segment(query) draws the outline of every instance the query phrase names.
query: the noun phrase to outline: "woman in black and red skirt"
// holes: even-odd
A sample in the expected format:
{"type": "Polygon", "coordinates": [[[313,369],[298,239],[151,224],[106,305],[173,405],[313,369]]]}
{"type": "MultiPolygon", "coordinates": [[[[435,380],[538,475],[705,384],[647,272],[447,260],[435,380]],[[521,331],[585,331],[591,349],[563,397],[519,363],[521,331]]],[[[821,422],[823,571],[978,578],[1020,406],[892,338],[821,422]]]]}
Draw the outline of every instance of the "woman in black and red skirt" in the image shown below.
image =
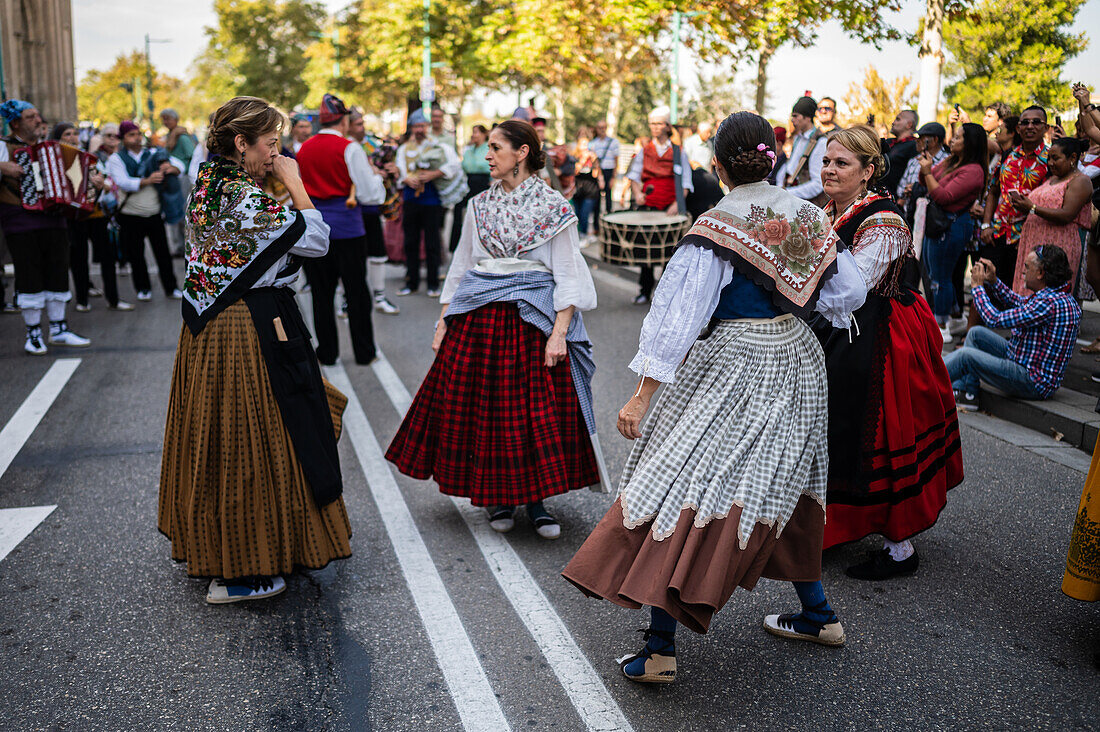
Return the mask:
{"type": "Polygon", "coordinates": [[[829,474],[824,549],[879,533],[885,537],[885,546],[846,572],[857,579],[879,580],[914,572],[920,561],[909,538],[931,527],[946,504],[946,492],[963,481],[958,421],[951,386],[942,357],[942,336],[926,301],[915,291],[915,263],[911,233],[891,199],[867,191],[881,175],[883,163],[877,136],[870,128],[859,126],[831,134],[822,168],[823,187],[832,200],[827,206],[836,234],[851,249],[869,290],[866,303],[852,316],[857,325],[849,331],[839,330],[820,318],[813,325],[825,353],[829,385],[829,474]]]}
{"type": "Polygon", "coordinates": [[[546,162],[533,127],[524,121],[508,120],[491,131],[487,157],[493,182],[490,188],[469,201],[460,239],[441,296],[443,309],[432,346],[438,354],[385,456],[403,473],[419,479],[434,478],[444,494],[469,497],[474,505],[487,507],[490,526],[501,533],[513,529],[515,510],[523,504],[540,537],[552,539],[560,536],[560,526],[543,505],[543,499],[582,487],[601,487],[607,483],[594,424],[590,383],[594,365],[580,312],[596,307],[596,291],[580,250],[573,207],[535,174],[546,162]]]}

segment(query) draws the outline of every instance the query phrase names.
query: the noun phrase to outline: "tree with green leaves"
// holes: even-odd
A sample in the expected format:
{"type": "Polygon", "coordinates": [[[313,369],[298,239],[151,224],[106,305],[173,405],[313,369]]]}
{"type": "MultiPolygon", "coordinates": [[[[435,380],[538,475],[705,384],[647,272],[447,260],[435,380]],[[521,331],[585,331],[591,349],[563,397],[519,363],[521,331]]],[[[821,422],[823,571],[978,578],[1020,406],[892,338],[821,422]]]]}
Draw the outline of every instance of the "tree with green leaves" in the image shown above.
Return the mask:
{"type": "Polygon", "coordinates": [[[323,4],[311,0],[214,0],[217,25],[206,29],[208,46],[196,63],[197,73],[218,96],[225,98],[240,94],[259,96],[287,109],[301,102],[309,88],[302,76],[308,62],[306,51],[315,41],[325,15],[323,4]]]}
{"type": "MultiPolygon", "coordinates": [[[[80,118],[98,123],[117,122],[126,119],[142,119],[146,109],[146,67],[144,54],[136,49],[126,54],[120,54],[109,69],[89,71],[77,86],[77,102],[80,118]]],[[[213,98],[206,96],[200,85],[161,74],[153,67],[154,99],[159,109],[170,106],[176,109],[185,123],[203,122],[212,109],[213,98]]],[[[153,128],[159,127],[159,118],[152,121],[153,128]]]]}
{"type": "Polygon", "coordinates": [[[693,44],[703,58],[751,57],[756,63],[755,106],[757,113],[763,114],[767,98],[768,66],[775,53],[783,46],[809,47],[816,41],[819,27],[828,20],[836,20],[849,35],[880,48],[883,41],[901,38],[903,34],[888,23],[883,14],[901,9],[901,0],[760,0],[753,2],[738,0],[720,0],[706,6],[707,10],[691,19],[698,32],[693,44]]]}
{"type": "Polygon", "coordinates": [[[1073,34],[1069,29],[1085,0],[980,0],[972,7],[949,18],[944,27],[944,43],[951,57],[947,65],[947,75],[956,80],[944,90],[948,100],[968,109],[981,109],[992,102],[1001,101],[1018,110],[1032,104],[1056,108],[1066,108],[1073,103],[1069,85],[1061,76],[1065,63],[1088,47],[1085,33],[1073,34]]]}

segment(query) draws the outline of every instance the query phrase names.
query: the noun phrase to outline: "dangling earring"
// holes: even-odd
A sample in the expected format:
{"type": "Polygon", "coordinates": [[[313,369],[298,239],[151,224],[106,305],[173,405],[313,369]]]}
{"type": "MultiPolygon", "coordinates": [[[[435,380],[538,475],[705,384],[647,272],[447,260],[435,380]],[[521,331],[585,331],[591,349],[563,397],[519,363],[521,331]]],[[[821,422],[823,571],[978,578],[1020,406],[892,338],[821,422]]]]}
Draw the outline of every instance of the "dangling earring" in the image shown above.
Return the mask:
{"type": "Polygon", "coordinates": [[[519,169],[518,163],[514,168],[512,174],[513,177],[518,177],[519,169]]]}

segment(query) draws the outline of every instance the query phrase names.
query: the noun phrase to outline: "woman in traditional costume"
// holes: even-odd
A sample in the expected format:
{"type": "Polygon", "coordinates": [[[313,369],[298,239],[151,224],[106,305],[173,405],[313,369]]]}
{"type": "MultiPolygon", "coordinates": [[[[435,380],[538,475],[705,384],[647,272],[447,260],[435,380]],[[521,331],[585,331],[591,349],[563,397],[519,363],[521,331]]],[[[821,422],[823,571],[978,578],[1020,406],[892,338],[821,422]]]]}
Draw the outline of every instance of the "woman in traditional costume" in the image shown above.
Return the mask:
{"type": "Polygon", "coordinates": [[[403,473],[419,479],[434,478],[443,494],[469,497],[473,505],[487,507],[490,526],[499,533],[513,529],[515,509],[524,504],[539,535],[552,540],[560,535],[560,526],[544,507],[543,499],[582,487],[602,486],[602,461],[594,423],[590,382],[594,364],[580,312],[596,307],[596,291],[580,250],[574,208],[536,175],[546,162],[533,126],[520,120],[505,120],[490,133],[488,159],[493,184],[469,201],[461,236],[441,294],[443,306],[432,346],[438,354],[385,456],[403,473]]]}
{"type": "Polygon", "coordinates": [[[839,326],[848,325],[848,314],[862,303],[865,290],[850,255],[839,252],[824,211],[766,182],[775,160],[775,133],[764,118],[744,111],[724,119],[715,137],[717,171],[730,193],[695,223],[666,267],[641,330],[639,350],[629,367],[643,377],[636,393],[619,412],[618,431],[635,443],[622,476],[619,497],[562,573],[586,594],[630,608],[652,606],[652,621],[642,652],[619,659],[622,672],[633,681],[667,683],[676,679],[674,631],[678,622],[701,634],[738,586],[751,590],[761,576],[793,582],[802,604],[801,613],[766,616],[763,627],[775,635],[833,646],[844,644],[844,630],[823,594],[820,577],[828,453],[825,367],[820,345],[802,318],[821,311],[839,326]],[[666,384],[650,417],[640,426],[660,383],[666,384]]]}
{"type": "Polygon", "coordinates": [[[826,209],[836,234],[854,256],[869,293],[865,305],[854,314],[855,328],[845,332],[818,318],[813,326],[825,352],[829,390],[829,483],[824,548],[878,534],[885,536],[885,546],[846,571],[856,579],[879,580],[916,571],[919,560],[909,539],[932,526],[946,503],[946,492],[963,481],[958,421],[951,385],[942,356],[942,336],[927,302],[915,291],[918,278],[911,235],[898,207],[888,198],[870,191],[884,172],[877,135],[869,127],[858,126],[830,135],[822,175],[824,190],[832,198],[826,209]]]}
{"type": "Polygon", "coordinates": [[[186,563],[190,576],[212,577],[206,598],[212,604],[270,597],[286,589],[282,576],[300,567],[316,569],[350,555],[350,528],[344,504],[336,443],[345,398],[324,382],[292,289],[303,259],[320,257],[327,251],[329,230],[306,193],[294,161],[278,154],[282,115],[262,99],[238,96],[216,111],[206,141],[213,158],[202,165],[188,204],[187,274],[184,289],[183,316],[166,422],[157,527],[172,541],[172,558],[186,563]],[[279,204],[261,189],[267,173],[272,173],[288,190],[294,209],[279,204]]]}

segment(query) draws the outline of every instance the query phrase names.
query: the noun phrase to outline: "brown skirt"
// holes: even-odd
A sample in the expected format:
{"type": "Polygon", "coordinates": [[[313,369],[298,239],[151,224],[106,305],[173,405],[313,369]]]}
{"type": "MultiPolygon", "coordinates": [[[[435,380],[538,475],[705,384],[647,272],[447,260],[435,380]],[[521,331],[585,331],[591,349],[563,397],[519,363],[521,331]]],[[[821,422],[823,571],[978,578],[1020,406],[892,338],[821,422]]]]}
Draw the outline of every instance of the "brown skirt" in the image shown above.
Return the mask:
{"type": "MultiPolygon", "coordinates": [[[[285,428],[272,390],[249,309],[244,302],[235,303],[209,322],[196,337],[183,325],[178,345],[165,430],[157,528],[171,540],[171,558],[185,562],[190,576],[232,578],[286,574],[298,567],[319,569],[334,559],[350,557],[351,530],[342,498],[318,509],[285,428]]],[[[326,393],[338,437],[346,398],[326,381],[326,393]]]]}
{"type": "Polygon", "coordinates": [[[561,574],[589,597],[600,597],[627,608],[639,608],[644,605],[660,607],[685,626],[698,633],[707,632],[713,614],[723,607],[738,585],[751,591],[760,577],[792,581],[819,581],[825,512],[814,498],[803,494],[782,533],[777,537],[775,528],[757,524],[744,549],[739,548],[738,531],[741,510],[736,504],[725,519],[715,519],[700,529],[694,526],[695,512],[689,508],[683,510],[673,534],[661,541],[654,540],[649,523],[631,530],[624,527],[621,502],[616,501],[561,574]]]}

